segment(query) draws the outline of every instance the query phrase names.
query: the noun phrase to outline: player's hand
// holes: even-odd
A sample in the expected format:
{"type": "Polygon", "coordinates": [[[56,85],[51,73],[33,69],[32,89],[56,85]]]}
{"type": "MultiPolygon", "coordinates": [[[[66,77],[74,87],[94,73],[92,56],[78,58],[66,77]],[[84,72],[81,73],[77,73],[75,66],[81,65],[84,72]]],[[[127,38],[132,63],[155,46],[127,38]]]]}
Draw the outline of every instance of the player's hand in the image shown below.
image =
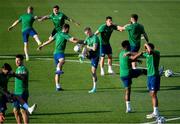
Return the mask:
{"type": "Polygon", "coordinates": [[[10,26],[8,29],[8,31],[11,31],[13,27],[10,26]]]}

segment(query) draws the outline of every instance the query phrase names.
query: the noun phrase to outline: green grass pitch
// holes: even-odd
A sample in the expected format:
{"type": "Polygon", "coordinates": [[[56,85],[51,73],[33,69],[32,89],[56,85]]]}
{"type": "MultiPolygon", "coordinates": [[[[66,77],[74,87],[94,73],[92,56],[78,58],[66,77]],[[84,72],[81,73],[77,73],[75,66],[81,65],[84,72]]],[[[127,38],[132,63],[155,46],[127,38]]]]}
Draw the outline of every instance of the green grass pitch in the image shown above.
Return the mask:
{"type": "MultiPolygon", "coordinates": [[[[30,116],[30,122],[33,123],[112,123],[141,123],[155,121],[153,120],[146,120],[145,115],[150,113],[152,110],[150,97],[146,89],[146,77],[143,76],[133,80],[131,101],[133,110],[133,113],[125,114],[124,93],[119,77],[119,66],[112,66],[117,74],[113,76],[109,75],[100,78],[99,69],[98,70],[98,84],[97,93],[93,94],[88,94],[88,91],[91,87],[90,64],[83,64],[67,61],[63,68],[65,73],[61,79],[62,85],[65,91],[61,92],[56,92],[54,82],[54,60],[38,59],[36,58],[52,58],[52,53],[54,49],[54,45],[47,46],[42,51],[38,52],[36,51],[37,45],[30,37],[30,61],[25,63],[30,72],[29,88],[30,92],[29,104],[37,103],[38,107],[35,113],[30,116]]],[[[13,56],[19,53],[23,53],[23,46],[21,34],[21,25],[18,25],[12,32],[8,32],[7,29],[21,14],[25,12],[28,5],[35,6],[34,14],[39,16],[49,14],[52,12],[52,6],[56,4],[60,5],[60,9],[67,15],[80,23],[80,28],[71,23],[70,34],[81,39],[85,38],[83,32],[84,26],[91,26],[94,32],[98,27],[100,25],[105,22],[105,17],[109,15],[113,17],[114,23],[121,25],[128,23],[131,14],[136,12],[139,16],[139,22],[143,24],[151,42],[155,44],[157,49],[161,51],[161,62],[160,64],[165,66],[165,69],[171,69],[175,72],[180,72],[180,34],[179,30],[180,28],[180,0],[5,0],[1,0],[0,9],[0,66],[5,62],[10,63],[15,70],[15,67],[14,59],[8,58],[2,58],[2,56],[13,56]]],[[[166,119],[180,117],[180,77],[172,77],[170,78],[162,77],[161,82],[161,90],[158,95],[159,99],[159,106],[160,112],[166,119]]],[[[117,59],[120,49],[120,45],[121,41],[127,39],[127,32],[120,33],[115,31],[111,37],[111,43],[113,50],[113,64],[119,64],[117,59]]],[[[34,22],[34,27],[38,33],[40,38],[43,42],[47,40],[53,28],[52,22],[50,21],[38,22],[34,22]]],[[[73,44],[68,43],[66,51],[66,60],[78,60],[77,55],[73,51],[73,44]]],[[[15,119],[12,113],[12,105],[8,103],[8,109],[6,113],[6,123],[15,123],[15,119]]],[[[9,83],[9,89],[13,92],[13,79],[11,79],[9,83]]],[[[180,119],[173,121],[168,121],[171,123],[180,123],[180,119]]],[[[144,59],[143,64],[139,66],[144,66],[144,59]]]]}

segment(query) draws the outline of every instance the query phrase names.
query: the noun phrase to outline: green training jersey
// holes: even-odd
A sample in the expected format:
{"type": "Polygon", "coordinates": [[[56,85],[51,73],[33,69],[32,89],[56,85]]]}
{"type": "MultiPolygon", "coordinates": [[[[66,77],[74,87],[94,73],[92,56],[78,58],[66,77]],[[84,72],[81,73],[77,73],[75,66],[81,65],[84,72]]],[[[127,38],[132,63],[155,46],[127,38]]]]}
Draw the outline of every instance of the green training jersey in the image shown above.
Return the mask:
{"type": "Polygon", "coordinates": [[[16,77],[15,80],[15,89],[14,93],[17,95],[22,95],[24,91],[25,92],[28,92],[28,83],[29,73],[27,69],[23,64],[22,66],[20,66],[17,68],[15,73],[18,74],[22,74],[26,75],[26,76],[25,80],[21,80],[16,77]]]}
{"type": "Polygon", "coordinates": [[[120,77],[125,77],[129,76],[132,69],[131,65],[131,61],[129,57],[130,56],[124,56],[124,54],[125,54],[130,51],[125,50],[122,50],[119,55],[120,70],[120,77]]]}
{"type": "Polygon", "coordinates": [[[159,75],[159,68],[160,56],[160,52],[156,50],[154,50],[152,54],[147,53],[147,52],[142,55],[146,58],[147,73],[148,77],[149,76],[159,75]]]}
{"type": "Polygon", "coordinates": [[[105,45],[110,44],[110,38],[113,31],[113,30],[117,30],[117,25],[114,25],[108,26],[105,24],[101,25],[98,29],[98,30],[100,34],[100,45],[105,45]]]}
{"type": "Polygon", "coordinates": [[[132,23],[134,24],[131,24],[125,27],[125,30],[128,31],[130,45],[133,46],[140,46],[141,42],[141,34],[144,34],[145,33],[144,28],[141,24],[137,23],[132,23]]]}
{"type": "Polygon", "coordinates": [[[67,41],[71,38],[73,38],[67,33],[63,32],[60,32],[56,33],[54,37],[55,43],[55,47],[54,54],[60,53],[64,53],[66,46],[67,41]]]}
{"type": "Polygon", "coordinates": [[[52,20],[56,30],[59,31],[63,30],[62,29],[62,27],[65,22],[65,20],[68,20],[68,17],[64,14],[60,12],[56,15],[53,13],[48,17],[52,20]]]}
{"type": "MultiPolygon", "coordinates": [[[[7,91],[8,79],[8,77],[1,72],[0,73],[0,90],[3,91],[7,91]]],[[[0,94],[0,102],[2,102],[4,97],[3,98],[4,95],[1,91],[0,94]]]]}
{"type": "Polygon", "coordinates": [[[91,47],[93,47],[94,44],[97,44],[97,50],[95,51],[91,51],[91,56],[99,56],[99,40],[98,36],[97,36],[93,34],[93,35],[86,38],[84,42],[86,44],[91,47]]]}
{"type": "Polygon", "coordinates": [[[18,20],[21,22],[22,22],[22,32],[28,29],[32,28],[33,24],[34,20],[35,22],[35,16],[34,18],[33,14],[30,14],[26,13],[26,14],[21,15],[18,20]]]}

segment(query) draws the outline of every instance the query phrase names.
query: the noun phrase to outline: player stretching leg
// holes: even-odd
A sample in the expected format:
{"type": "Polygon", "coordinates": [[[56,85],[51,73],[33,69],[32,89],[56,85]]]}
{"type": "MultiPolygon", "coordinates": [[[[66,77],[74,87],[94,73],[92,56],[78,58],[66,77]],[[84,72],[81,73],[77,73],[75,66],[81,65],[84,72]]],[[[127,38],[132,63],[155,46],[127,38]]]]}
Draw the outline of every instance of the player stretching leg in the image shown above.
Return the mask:
{"type": "Polygon", "coordinates": [[[113,30],[117,30],[119,29],[117,25],[114,25],[112,21],[112,17],[108,16],[106,18],[106,23],[100,26],[96,32],[95,33],[96,35],[100,34],[100,55],[101,57],[100,62],[101,76],[104,76],[105,72],[104,71],[104,65],[105,55],[109,56],[108,57],[108,72],[109,74],[113,74],[114,73],[112,69],[112,49],[110,43],[110,38],[113,31],[113,30]]]}
{"type": "Polygon", "coordinates": [[[33,37],[39,46],[40,44],[41,46],[41,43],[38,36],[36,32],[33,28],[32,25],[33,27],[33,22],[37,19],[41,17],[34,16],[33,13],[33,8],[32,6],[28,6],[27,11],[27,13],[20,16],[19,19],[14,22],[8,29],[8,31],[12,30],[17,24],[21,22],[22,24],[22,33],[24,45],[24,52],[26,57],[26,61],[30,60],[29,59],[28,52],[28,41],[29,35],[33,37]]]}
{"type": "Polygon", "coordinates": [[[40,50],[45,46],[51,43],[55,40],[55,43],[54,58],[56,66],[55,78],[56,90],[58,91],[62,90],[62,88],[60,84],[60,75],[64,73],[62,70],[63,65],[65,62],[65,55],[64,53],[66,46],[67,41],[74,42],[72,43],[77,43],[79,40],[73,37],[68,34],[70,28],[69,24],[64,24],[62,28],[62,32],[58,32],[52,37],[47,41],[43,43],[43,44],[38,47],[38,50],[40,50]]]}
{"type": "Polygon", "coordinates": [[[91,70],[93,83],[93,87],[92,88],[89,92],[90,93],[95,93],[96,91],[97,77],[96,70],[98,66],[99,58],[99,39],[96,35],[95,36],[92,32],[90,27],[86,27],[84,30],[85,35],[87,35],[87,37],[84,42],[85,47],[83,49],[82,53],[82,57],[85,58],[85,56],[91,60],[91,70]]]}
{"type": "Polygon", "coordinates": [[[120,77],[123,83],[125,90],[125,97],[126,109],[126,113],[128,113],[132,111],[130,103],[131,88],[132,82],[132,78],[136,78],[142,74],[146,74],[148,72],[144,69],[132,69],[131,62],[136,61],[139,61],[137,60],[136,60],[137,56],[141,55],[142,53],[135,54],[133,55],[130,51],[130,44],[128,40],[124,40],[126,41],[123,41],[121,45],[122,45],[123,50],[121,51],[119,55],[120,71],[120,77]]]}

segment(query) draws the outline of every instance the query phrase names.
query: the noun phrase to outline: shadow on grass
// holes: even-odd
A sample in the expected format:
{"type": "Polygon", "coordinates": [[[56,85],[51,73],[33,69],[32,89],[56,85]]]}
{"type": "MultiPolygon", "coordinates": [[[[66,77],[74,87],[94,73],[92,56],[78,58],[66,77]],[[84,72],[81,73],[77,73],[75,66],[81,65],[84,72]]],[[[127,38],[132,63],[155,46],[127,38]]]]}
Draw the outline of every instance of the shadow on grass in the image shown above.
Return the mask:
{"type": "Polygon", "coordinates": [[[81,111],[77,112],[60,112],[54,113],[56,112],[48,113],[34,113],[33,115],[43,116],[46,115],[65,115],[78,114],[89,114],[100,113],[104,113],[113,112],[111,111],[81,111]]]}

